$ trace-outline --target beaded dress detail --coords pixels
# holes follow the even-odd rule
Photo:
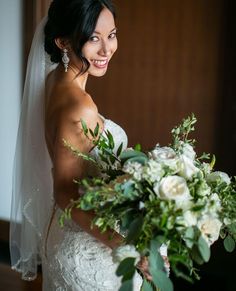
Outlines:
[[[62,211],[56,207],[52,215],[51,225],[45,232],[42,253],[43,287],[43,291],[118,291],[121,285],[121,278],[116,276],[115,272],[117,268],[117,264],[113,263],[111,254],[112,250],[108,247],[86,232],[81,229],[80,226],[72,221],[66,221],[64,226],[60,227],[58,222]],[[104,130],[109,130],[113,135],[115,143],[115,151],[117,150],[121,142],[123,142],[123,148],[127,148],[127,135],[121,127],[109,119],[102,117],[104,122]],[[140,275],[136,273],[134,281],[133,291],[137,291],[141,289],[142,279]],[[94,158],[98,157],[98,150],[95,146],[90,153]]]

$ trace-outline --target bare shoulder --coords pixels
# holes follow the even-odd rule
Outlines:
[[[66,99],[63,103],[61,109],[61,116],[62,118],[74,123],[77,123],[81,121],[82,118],[84,120],[89,124],[97,121],[98,112],[97,107],[92,98],[88,93],[79,88],[75,88],[71,86],[67,88],[66,89],[66,94],[65,92]]]
[[[100,123],[97,107],[93,100],[91,96],[77,85],[76,82],[69,82],[57,77],[57,72],[56,71],[53,73],[48,75],[46,86],[46,116],[48,117],[49,123],[54,124],[54,128],[68,127],[73,128],[73,133],[78,127],[82,130],[81,122],[82,118],[90,128],[94,128],[99,121]]]

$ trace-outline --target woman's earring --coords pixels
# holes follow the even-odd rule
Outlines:
[[[65,70],[66,73],[68,70],[68,65],[70,60],[67,53],[68,53],[68,51],[65,47],[65,49],[63,49],[63,53],[62,60]]]

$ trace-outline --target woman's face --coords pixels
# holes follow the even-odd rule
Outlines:
[[[117,45],[116,29],[113,14],[106,8],[104,8],[99,15],[97,23],[94,31],[92,35],[88,41],[84,44],[82,51],[83,56],[88,60],[90,66],[87,72],[91,75],[99,77],[104,75],[106,73],[108,66],[110,60],[117,49]]]

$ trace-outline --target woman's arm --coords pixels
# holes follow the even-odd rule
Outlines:
[[[77,184],[73,182],[74,178],[78,180],[86,177],[87,161],[81,158],[76,157],[69,149],[64,146],[63,139],[67,141],[82,152],[87,154],[94,145],[84,135],[80,121],[81,117],[86,122],[89,128],[95,128],[97,122],[101,122],[95,109],[87,108],[72,106],[74,107],[65,109],[61,112],[57,122],[58,126],[56,132],[56,137],[53,148],[53,167],[54,189],[54,198],[59,207],[64,210],[69,204],[72,199],[78,199],[78,188]],[[73,208],[71,214],[74,221],[79,224],[81,228],[92,235],[112,249],[117,247],[123,242],[123,237],[112,230],[106,231],[105,233],[101,234],[100,230],[95,225],[91,230],[91,222],[95,216],[94,211],[84,211],[80,209]]]

